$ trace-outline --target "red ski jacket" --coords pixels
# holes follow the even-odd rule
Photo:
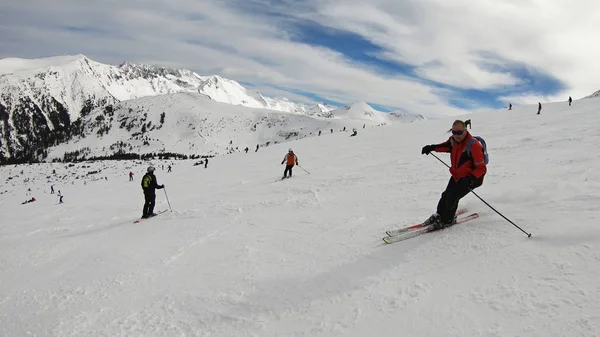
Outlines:
[[[471,156],[467,152],[467,145],[469,141],[473,136],[469,133],[461,143],[455,141],[452,136],[445,142],[435,145],[435,152],[450,152],[451,162],[450,172],[455,181],[457,181],[462,178],[472,175],[477,178],[481,178],[486,174],[487,169],[483,152],[483,148],[480,142],[476,140],[471,147]]]

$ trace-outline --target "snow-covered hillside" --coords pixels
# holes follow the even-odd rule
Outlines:
[[[37,164],[0,167],[0,217],[0,336],[309,336],[313,337],[416,336],[547,336],[593,337],[600,333],[600,264],[598,208],[600,197],[600,159],[597,155],[600,98],[576,101],[571,108],[564,102],[545,105],[539,116],[536,105],[469,115],[473,134],[485,137],[490,155],[487,177],[477,193],[514,222],[533,233],[531,240],[470,194],[460,204],[481,215],[479,219],[388,246],[381,240],[386,230],[424,220],[433,211],[449,177],[447,168],[430,156],[420,155],[422,145],[446,140],[453,118],[364,129],[355,138],[339,132],[211,159],[206,169],[195,161],[116,161],[69,164]],[[141,215],[143,198],[139,182],[150,163],[157,167],[157,180],[167,188],[157,191],[157,210],[173,210],[136,225],[131,222]],[[282,181],[282,158],[291,145],[302,167],[294,168],[294,178]],[[57,196],[49,194],[51,183],[64,194],[64,204],[57,204]],[[135,173],[134,181],[128,183],[129,170]],[[33,196],[37,202],[20,204]],[[448,155],[437,154],[448,163]]]
[[[64,154],[79,151],[86,158],[111,155],[117,153],[174,153],[186,155],[220,155],[242,151],[247,147],[254,152],[257,145],[262,146],[319,135],[319,131],[329,134],[333,128],[335,133],[346,129],[347,133],[353,128],[371,127],[379,125],[379,120],[369,120],[353,118],[328,118],[288,113],[264,109],[255,109],[217,102],[197,93],[180,93],[125,101],[103,109],[96,109],[84,118],[83,136],[49,149],[48,160],[63,158]]]

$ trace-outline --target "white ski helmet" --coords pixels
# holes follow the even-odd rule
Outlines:
[[[149,166],[147,170],[148,173],[153,173],[155,170],[156,169],[152,166]]]

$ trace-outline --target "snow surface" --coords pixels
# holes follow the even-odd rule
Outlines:
[[[422,145],[445,141],[453,118],[369,128],[350,138],[347,133],[335,133],[262,148],[257,152],[212,158],[206,169],[192,161],[164,161],[155,161],[158,182],[166,184],[166,192],[157,190],[157,211],[171,207],[172,211],[135,225],[131,222],[141,214],[143,199],[139,182],[148,164],[132,161],[1,166],[0,207],[0,336],[516,336],[598,336],[600,332],[600,229],[597,222],[600,199],[600,158],[597,153],[600,98],[575,101],[572,107],[563,102],[544,105],[541,115],[536,115],[537,106],[515,107],[513,111],[494,111],[469,115],[473,123],[472,133],[486,138],[491,158],[485,183],[476,193],[533,235],[531,240],[470,194],[460,204],[480,213],[480,219],[388,246],[381,239],[386,230],[424,220],[433,211],[449,177],[447,169],[431,156],[420,155]],[[292,179],[280,181],[283,169],[280,163],[290,143],[307,173],[297,166]],[[65,195],[63,205],[49,191],[51,183]],[[127,182],[129,169],[136,173],[134,182]],[[166,173],[166,165],[173,163],[173,173]],[[20,205],[32,196],[38,201]]]

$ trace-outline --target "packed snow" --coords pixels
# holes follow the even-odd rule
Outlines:
[[[367,128],[352,137],[344,131],[210,159],[207,168],[194,161],[119,161],[3,166],[0,170],[3,181],[0,190],[0,335],[11,336],[536,336],[598,336],[600,332],[600,229],[597,222],[600,197],[600,158],[597,153],[600,98],[574,101],[572,108],[565,102],[545,104],[539,116],[536,106],[516,107],[511,111],[492,111],[463,116],[472,120],[472,134],[483,136],[491,156],[484,185],[475,191],[500,212],[534,235],[530,239],[470,194],[460,204],[481,216],[470,222],[389,245],[382,241],[385,231],[425,220],[433,211],[449,177],[448,169],[431,156],[420,155],[422,145],[446,141],[453,118]],[[157,180],[167,188],[157,191],[157,209],[168,212],[134,225],[142,210],[141,177],[149,164],[157,166]],[[300,160],[292,179],[282,180],[281,160],[291,145]],[[63,205],[50,190],[51,184],[65,196]],[[20,204],[34,196],[36,202]],[[136,174],[129,183],[128,171]],[[437,154],[448,162],[448,154]]]

